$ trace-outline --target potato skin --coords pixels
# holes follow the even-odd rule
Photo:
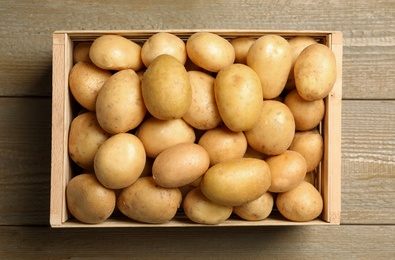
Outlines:
[[[245,220],[252,221],[257,221],[266,219],[270,214],[272,211],[274,203],[274,198],[272,193],[270,192],[266,192],[261,196],[257,199],[242,205],[233,207],[233,212],[240,217]]]
[[[265,161],[253,158],[238,158],[230,161],[219,163],[209,168],[201,180],[200,187],[204,195],[209,199],[219,204],[230,206],[239,206],[256,199],[269,189],[271,180],[270,169]]]
[[[233,64],[224,68],[217,74],[214,87],[215,99],[223,122],[229,129],[235,132],[239,132],[249,130],[255,125],[259,118],[259,113],[262,108],[263,97],[261,84],[258,76],[255,71],[246,65],[240,64]]]
[[[236,37],[238,38],[231,39],[230,42],[234,48],[235,50],[235,63],[247,64],[247,56],[249,49],[256,39],[249,37]]]

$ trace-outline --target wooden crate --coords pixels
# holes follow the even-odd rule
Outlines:
[[[159,30],[149,30],[115,31],[58,31],[53,34],[53,79],[52,114],[52,132],[50,221],[51,227],[175,227],[204,226],[192,222],[180,211],[175,218],[164,224],[150,224],[140,223],[121,216],[114,216],[100,224],[83,224],[72,218],[68,212],[66,204],[66,186],[73,175],[73,164],[68,154],[68,137],[70,124],[76,113],[76,102],[69,92],[68,79],[69,72],[73,65],[73,49],[76,43],[83,41],[92,41],[103,34],[117,34],[142,43]],[[325,44],[335,52],[337,63],[337,79],[333,89],[325,100],[326,110],[324,120],[319,126],[324,139],[324,156],[318,170],[318,177],[317,187],[322,195],[324,203],[323,211],[320,217],[308,222],[296,222],[288,221],[275,211],[266,219],[261,221],[247,221],[232,217],[223,223],[215,226],[253,226],[336,225],[340,224],[341,198],[341,109],[342,87],[342,33],[327,31],[275,31],[253,30],[160,30],[172,33],[185,40],[194,32],[207,31],[215,33],[228,39],[244,36],[257,38],[266,34],[274,34],[289,38],[297,36],[308,36],[313,37],[319,42]]]

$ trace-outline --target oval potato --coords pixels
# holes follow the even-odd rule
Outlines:
[[[251,46],[255,41],[255,39],[250,37],[236,37],[238,38],[231,39],[230,42],[234,48],[235,52],[235,63],[247,64],[247,56],[249,49]]]
[[[252,221],[257,221],[266,219],[270,214],[271,213],[273,208],[274,202],[273,194],[270,192],[265,192],[264,194],[257,199],[242,205],[233,207],[233,212],[240,217],[245,220]]]

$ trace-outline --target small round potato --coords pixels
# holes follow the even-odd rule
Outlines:
[[[141,57],[144,64],[148,69],[149,66],[155,58],[162,54],[168,54],[173,56],[179,60],[183,64],[185,64],[187,59],[186,46],[182,39],[175,35],[167,32],[160,32],[151,36],[143,45],[141,51]]]
[[[231,40],[230,41],[230,42],[234,48],[235,52],[235,63],[247,64],[247,57],[248,51],[251,46],[255,41],[255,39],[250,37],[238,37]]]
[[[323,207],[323,199],[321,195],[315,187],[311,184],[307,182],[302,181],[298,186],[291,190],[286,192],[277,194],[276,200],[276,204],[277,208],[282,215],[289,220],[294,221],[303,222],[312,220],[316,218],[321,214]]]
[[[196,223],[203,224],[212,225],[216,225],[221,223],[228,219],[232,213],[233,207],[219,204],[214,202],[210,200],[201,192],[200,188],[196,188],[187,193],[184,199],[183,204],[183,208],[186,215],[189,219]]]
[[[210,164],[214,165],[221,162],[229,161],[234,159],[243,157],[246,151],[247,147],[247,141],[245,136],[243,132],[234,132],[230,130],[225,126],[222,126],[209,130],[208,130],[203,134],[199,140],[198,144],[202,146],[208,152],[210,159]]]
[[[118,72],[112,75],[103,85],[97,97],[96,104],[96,113],[98,121],[104,130],[112,134],[123,133],[127,132],[137,127],[143,120],[146,113],[146,109],[143,101],[140,84],[140,80],[137,74],[132,69],[126,69]]]
[[[255,200],[240,206],[237,206],[233,207],[233,212],[237,215],[243,219],[251,221],[257,221],[266,219],[270,214],[271,213],[273,208],[274,202],[273,194],[269,192],[267,192]]]
[[[91,62],[89,55],[90,48],[92,44],[92,42],[79,42],[75,47],[73,53],[73,60],[74,64],[75,64],[81,61],[90,62]]]
[[[191,35],[188,39],[186,45],[187,53],[192,62],[198,66],[208,71],[213,72],[219,72],[221,69],[234,63],[235,57],[235,51],[232,45],[224,38],[216,34],[208,32],[198,32]]]
[[[153,158],[157,157],[162,151],[169,147],[179,143],[188,142],[194,143],[196,138],[195,132],[193,128],[189,125],[182,119],[164,120],[159,120],[154,117],[150,117],[144,121],[138,128],[136,132],[136,135],[141,141],[144,145],[146,152],[147,156]]]
[[[110,70],[117,70],[132,69],[136,71],[140,70],[143,66],[143,63],[141,59],[141,46],[134,42],[120,35],[102,35],[94,40],[90,49],[90,58],[95,65],[103,69]]]
[[[99,148],[94,159],[94,167],[95,173],[98,179],[105,187],[113,189],[122,189],[134,183],[141,175],[144,169],[146,161],[146,155],[143,144],[141,142],[135,135],[128,133],[119,133],[121,134],[114,135],[105,141]]]
[[[116,195],[114,191],[103,186],[97,179],[94,174],[87,173],[83,173],[72,178],[67,185],[66,190],[66,200],[68,209],[73,216],[78,220],[84,223],[93,224],[97,224],[103,222],[110,217],[114,210],[116,205]]]
[[[72,94],[76,101],[85,108],[91,111],[95,111],[96,107],[96,102],[97,96],[105,81],[112,75],[109,71],[102,69],[98,67],[92,63],[84,61],[81,61],[73,66],[69,74],[69,87]]]
[[[160,186],[155,183],[152,177],[141,177],[131,185],[123,189],[120,193],[117,200],[117,205],[120,211],[126,216],[134,220],[146,223],[152,223],[156,224],[165,223],[171,220],[176,215],[177,211],[181,204],[182,198],[181,191],[177,188],[165,188]]]
[[[94,170],[94,158],[98,149],[111,135],[102,129],[96,118],[95,112],[86,112],[79,115],[72,120],[69,132],[68,148],[70,157],[74,162],[82,168],[88,170]]]

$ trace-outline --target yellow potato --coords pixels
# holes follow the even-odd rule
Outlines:
[[[269,191],[274,193],[285,192],[292,189],[298,185],[304,180],[306,173],[306,162],[303,156],[299,152],[288,150],[283,153],[279,155],[271,156],[265,160],[268,165],[270,169],[271,177],[271,185]]]
[[[187,112],[192,100],[192,91],[188,74],[182,63],[172,56],[167,54],[162,54],[153,61],[144,74],[142,84],[142,93],[145,105],[150,114],[155,117],[162,120],[167,120],[179,118],[182,118]]]
[[[314,101],[307,101],[300,96],[296,90],[292,90],[292,91],[288,93],[285,97],[284,102],[288,107],[291,111],[294,117],[295,121],[295,129],[302,131],[310,130],[318,126],[324,117],[325,111],[325,104],[323,99],[319,99]]]
[[[183,204],[183,209],[187,217],[195,223],[211,225],[216,225],[221,223],[228,219],[232,213],[233,207],[219,204],[212,201],[205,197],[199,188],[195,188],[187,193],[184,199]]]
[[[216,34],[208,32],[198,32],[191,35],[188,39],[186,43],[187,54],[191,61],[198,66],[208,71],[213,72],[219,72],[221,69],[234,63],[235,57],[235,52],[233,46],[224,38]]]
[[[90,48],[92,44],[92,42],[79,42],[75,47],[73,51],[73,61],[75,64],[81,61],[91,62],[89,55]]]
[[[185,142],[189,142],[194,143],[196,138],[194,129],[189,125],[182,119],[164,120],[159,120],[154,117],[150,117],[144,121],[138,128],[136,132],[136,135],[141,141],[144,145],[146,152],[147,156],[153,158],[157,157],[157,155],[167,148],[176,144]]]
[[[93,170],[94,166],[94,158],[98,149],[111,135],[102,129],[97,121],[96,116],[94,112],[86,112],[79,115],[72,120],[69,132],[68,148],[70,157],[74,162],[82,168],[88,170]]]
[[[140,70],[143,66],[141,58],[141,46],[134,42],[125,38],[125,37],[118,35],[104,35],[95,39],[90,49],[90,58],[95,65],[103,69],[110,70],[117,70],[132,69],[136,71]]]
[[[283,193],[279,193],[276,198],[276,204],[277,208],[282,215],[289,220],[294,221],[303,222],[312,220],[316,218],[321,214],[323,207],[323,200],[321,195],[315,187],[311,184],[307,182],[302,181],[298,186],[291,190]]]
[[[271,180],[270,169],[266,162],[262,160],[251,158],[241,158],[217,164],[209,168],[201,180],[200,187],[204,195],[209,199],[219,204],[230,206],[239,206],[254,200],[261,196],[263,194],[269,189]]]
[[[143,101],[140,84],[140,80],[137,74],[132,70],[129,69],[120,71],[111,76],[103,85],[97,97],[96,104],[96,113],[98,121],[104,130],[112,134],[122,133],[127,132],[137,127],[143,120],[146,113],[146,109]]]
[[[255,39],[250,37],[238,37],[231,40],[230,41],[230,42],[234,48],[235,52],[235,63],[247,64],[247,57],[248,51],[251,46],[255,41]]]
[[[317,43],[307,47],[301,52],[294,65],[294,73],[296,89],[302,98],[308,101],[312,101],[322,99],[328,95],[332,89],[336,80],[336,60],[333,51],[325,45]]]
[[[317,168],[323,157],[324,149],[324,143],[323,138],[320,133],[316,130],[311,130],[313,131],[308,131],[296,132],[293,140],[289,148],[291,150],[296,151],[302,155],[305,158],[307,167],[307,172],[312,171]]]
[[[277,155],[285,152],[291,144],[295,134],[295,122],[291,111],[286,105],[278,101],[272,100],[265,100],[263,103],[263,108],[259,115],[260,117],[257,123],[251,130],[245,131],[245,134],[249,145],[256,150],[267,155]]]
[[[144,169],[146,161],[146,155],[143,144],[141,142],[135,135],[128,133],[121,133],[112,136],[103,143],[99,148],[94,159],[94,167],[95,173],[98,179],[105,187],[113,189],[121,189],[133,184],[140,176]]]
[[[245,136],[243,132],[234,132],[230,130],[225,126],[222,126],[209,130],[208,130],[203,134],[199,140],[198,144],[202,146],[208,152],[210,159],[210,164],[213,165],[222,162],[229,161],[234,159],[243,157],[246,151],[247,147],[247,141]]]
[[[85,108],[91,111],[95,111],[96,107],[96,102],[97,96],[102,86],[107,79],[110,78],[111,74],[109,71],[98,68],[97,66],[89,62],[81,61],[74,65],[71,70],[69,74],[69,87],[72,94],[76,101]]]
[[[239,132],[249,130],[257,123],[262,106],[263,97],[262,93],[262,89],[259,78],[255,71],[246,65],[240,64],[233,64],[222,69],[216,76],[214,87],[215,99],[223,122],[229,129],[235,132]]]
[[[203,175],[209,167],[210,163],[209,155],[203,147],[194,143],[180,143],[166,149],[155,158],[152,169],[152,175],[155,182],[162,187],[173,188],[183,186],[192,182]]]
[[[214,94],[214,86],[215,78],[207,73],[199,71],[188,71],[189,76],[192,90],[192,100],[190,106],[186,113],[183,117],[184,120],[193,127],[202,130],[206,130],[211,129],[216,127],[220,124],[222,120],[217,107]]]
[[[165,223],[169,221],[176,215],[177,211],[181,204],[182,198],[181,191],[177,188],[165,188],[160,186],[155,183],[152,177],[141,177],[132,184],[121,191],[117,200],[117,205],[120,211],[126,216],[134,220],[146,223]]]
[[[187,56],[185,44],[182,39],[175,35],[167,32],[160,32],[151,36],[143,45],[141,51],[141,57],[143,62],[146,67],[150,67],[149,66],[155,58],[162,54],[168,54],[173,56],[179,60],[182,64],[186,63]]]
[[[243,219],[251,221],[257,221],[266,219],[270,214],[271,213],[273,208],[274,202],[273,194],[269,192],[265,192],[264,194],[257,199],[242,205],[233,207],[233,212],[237,215]]]
[[[71,179],[67,185],[66,190],[66,200],[68,209],[73,216],[78,220],[84,223],[93,224],[101,223],[110,217],[114,210],[116,205],[116,196],[114,191],[103,186],[96,178],[94,174],[83,173]]]
[[[278,35],[264,35],[257,39],[251,46],[247,55],[247,65],[251,67],[258,75],[262,84],[263,98],[268,99],[272,99],[280,95],[284,88],[291,68],[292,60],[292,54],[290,46],[287,40]]]

